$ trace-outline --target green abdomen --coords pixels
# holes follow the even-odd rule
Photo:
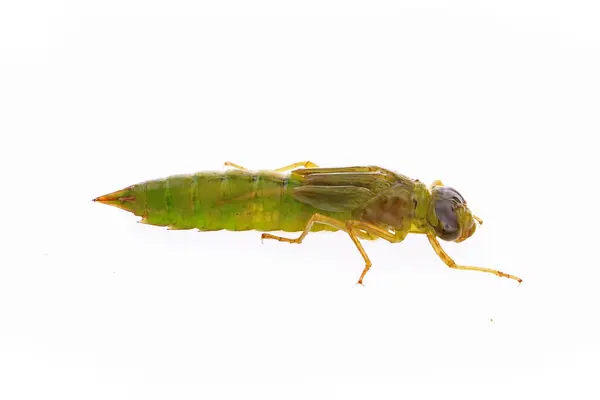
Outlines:
[[[324,213],[311,206],[295,200],[292,194],[293,189],[302,183],[297,178],[271,172],[254,172],[234,170],[223,172],[204,172],[191,175],[184,175],[149,181],[131,187],[135,200],[130,211],[142,217],[144,223],[162,226],[169,226],[175,229],[197,229],[207,231],[219,230],[298,231],[303,229],[311,216],[315,213]],[[345,219],[349,217],[343,213],[325,213],[340,219]],[[315,225],[313,230],[329,229],[322,225]]]

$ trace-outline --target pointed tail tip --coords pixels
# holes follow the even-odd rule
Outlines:
[[[99,196],[91,200],[94,202],[107,203],[113,201],[117,201],[119,200],[118,196],[114,196],[111,194],[106,194],[108,195]]]
[[[127,187],[127,188],[114,192],[97,197],[91,200],[94,202],[98,202],[104,204],[113,205],[122,204],[126,202],[131,202],[135,201],[135,196],[131,196],[131,187]]]
[[[100,196],[93,199],[92,198],[92,202],[108,203],[109,202],[113,201],[117,201],[120,199],[112,197],[111,197],[108,195],[103,195],[105,196]]]

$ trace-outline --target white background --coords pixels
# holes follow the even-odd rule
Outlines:
[[[0,157],[1,168],[0,313],[0,399],[322,399],[453,398],[468,399],[597,398],[600,353],[598,231],[598,147],[593,141],[600,129],[600,12],[594,2],[529,1],[339,2],[196,2],[120,1],[3,1],[0,6]],[[437,258],[423,237],[410,237],[402,243],[372,242],[364,244],[374,263],[363,288],[355,285],[364,263],[345,233],[311,234],[300,247],[270,241],[261,246],[258,233],[174,231],[138,224],[133,215],[89,201],[94,197],[140,181],[178,173],[218,169],[228,160],[253,168],[274,168],[305,159],[327,167],[374,163],[428,182],[438,178],[458,189],[485,223],[469,241],[444,246],[459,263],[497,268],[524,278],[523,284],[485,274],[450,270]]]

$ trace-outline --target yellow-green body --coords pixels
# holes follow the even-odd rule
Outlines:
[[[253,230],[262,231],[302,231],[311,217],[317,213],[343,221],[354,219],[369,219],[370,214],[383,221],[375,221],[401,232],[404,237],[410,230],[417,231],[425,224],[430,198],[429,192],[423,183],[377,167],[355,167],[366,169],[357,173],[332,174],[325,169],[299,169],[285,174],[272,171],[250,171],[237,169],[215,172],[203,172],[187,175],[179,175],[143,182],[96,199],[131,212],[142,218],[143,223],[160,226],[167,226],[171,229],[198,229],[202,231],[228,230],[235,231]],[[312,231],[337,229],[327,225],[318,224],[313,226]]]
[[[182,175],[144,182],[132,187],[131,192],[136,199],[132,212],[143,217],[143,222],[151,225],[168,226],[174,229],[198,229],[202,231],[228,230],[235,231],[253,230],[262,231],[285,231],[292,232],[302,230],[311,216],[320,211],[309,205],[295,200],[292,195],[293,189],[300,185],[300,181],[295,176],[272,172],[252,172],[241,170],[230,170],[223,172],[202,172],[190,175]],[[349,217],[349,213],[328,213],[344,219]],[[326,229],[321,224],[314,229]]]
[[[520,278],[492,269],[457,265],[444,251],[436,239],[461,242],[474,234],[478,218],[473,216],[464,199],[456,190],[437,181],[428,188],[421,182],[376,166],[335,168],[298,168],[286,174],[275,171],[249,171],[241,168],[219,172],[204,172],[188,175],[181,175],[143,182],[93,200],[120,208],[140,216],[143,223],[177,229],[197,229],[201,231],[231,230],[240,232],[245,230],[303,232],[298,238],[292,239],[263,233],[262,238],[300,244],[309,231],[330,230],[342,230],[348,233],[365,260],[365,268],[358,281],[360,284],[372,264],[358,239],[371,239],[382,238],[393,243],[401,242],[410,233],[424,234],[440,258],[451,268],[487,272],[522,282]],[[314,164],[306,162],[293,164],[280,170],[287,170],[291,167]]]

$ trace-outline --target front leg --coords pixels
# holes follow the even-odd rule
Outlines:
[[[499,277],[503,277],[515,280],[520,283],[522,282],[522,279],[518,277],[497,270],[486,268],[471,266],[465,266],[457,265],[455,261],[445,252],[437,240],[434,234],[430,233],[427,233],[427,237],[434,250],[438,256],[442,259],[447,266],[454,269],[465,270],[477,271],[489,273],[496,275]]]

